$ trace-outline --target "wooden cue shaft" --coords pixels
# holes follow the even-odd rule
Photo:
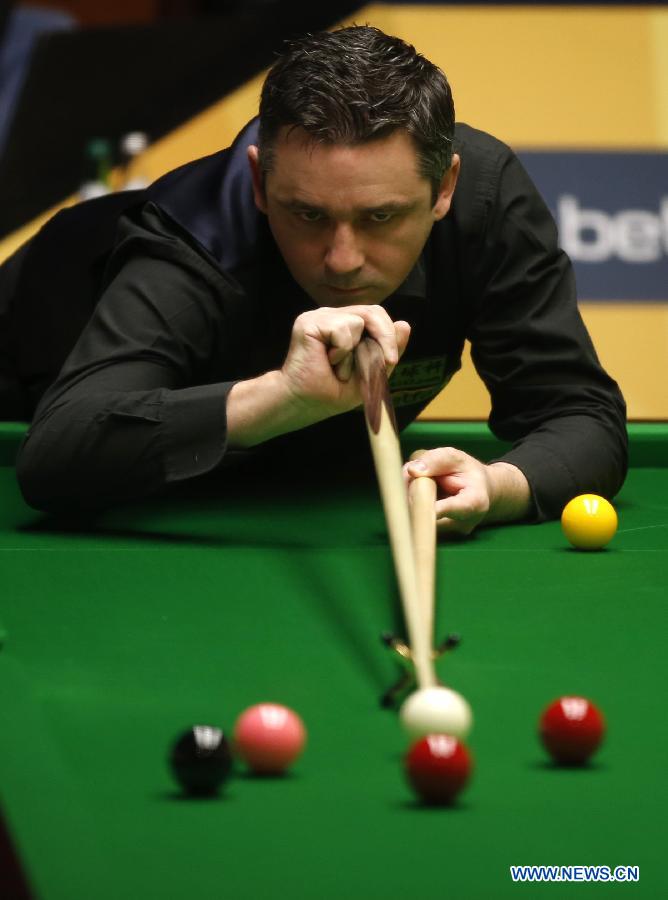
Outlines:
[[[365,337],[359,344],[355,354],[356,366],[360,376],[364,400],[366,424],[388,530],[398,584],[418,686],[422,689],[437,684],[432,654],[431,642],[426,628],[418,582],[407,494],[402,473],[402,456],[389,393],[382,350],[374,340]]]
[[[419,592],[421,597],[426,632],[431,646],[433,642],[435,603],[436,537],[436,524],[435,505],[437,494],[436,482],[429,476],[414,478],[410,483],[409,490],[413,540]],[[425,451],[417,451],[411,455],[411,460],[419,457]]]

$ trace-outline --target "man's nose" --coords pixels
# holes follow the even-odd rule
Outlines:
[[[364,265],[364,254],[359,239],[351,225],[347,224],[337,224],[332,232],[325,258],[325,265],[328,271],[337,276],[348,275],[359,270]]]

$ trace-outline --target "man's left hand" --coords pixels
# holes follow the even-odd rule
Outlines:
[[[438,498],[436,502],[436,514],[437,526],[440,531],[457,535],[470,535],[479,524],[486,523],[516,521],[527,515],[531,504],[531,493],[526,477],[516,466],[503,462],[485,464],[458,449],[447,447],[427,451],[418,458],[405,464],[403,471],[407,486],[412,478],[426,476],[434,478],[438,487]]]

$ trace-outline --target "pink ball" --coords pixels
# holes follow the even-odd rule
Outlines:
[[[240,715],[235,724],[233,735],[234,748],[238,754],[254,772],[265,774],[278,774],[282,772],[296,760],[303,750],[306,739],[306,730],[300,717],[292,710],[282,705],[270,703],[263,703],[248,708]]]

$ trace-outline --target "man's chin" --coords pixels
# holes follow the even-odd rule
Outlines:
[[[381,304],[389,294],[377,288],[365,288],[350,290],[341,290],[333,288],[319,286],[316,292],[311,294],[318,306],[341,307],[360,305],[374,305]]]

